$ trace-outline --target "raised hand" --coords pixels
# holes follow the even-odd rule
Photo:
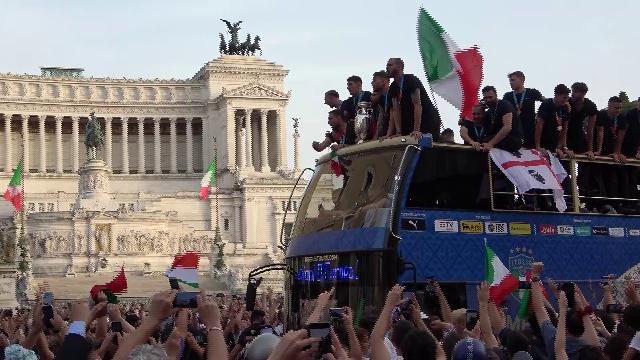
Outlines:
[[[541,275],[544,269],[544,264],[541,262],[535,262],[532,264],[532,268],[531,271],[532,277],[536,277],[540,278]]]
[[[557,296],[559,306],[559,310],[566,312],[568,309],[568,303],[566,295],[564,291],[559,291],[558,294],[558,298]]]
[[[73,304],[71,308],[71,312],[69,318],[71,322],[76,321],[80,321],[89,322],[91,317],[91,312],[88,305],[87,301],[81,301]]]
[[[353,313],[350,307],[346,306],[348,307],[344,307],[344,312],[341,319],[344,323],[349,324],[353,324]]]
[[[290,360],[305,359],[318,350],[312,349],[307,347],[316,342],[320,341],[320,338],[308,338],[307,330],[304,329],[296,331],[291,331],[284,335],[267,360]]]
[[[334,287],[329,291],[325,291],[320,294],[319,295],[317,299],[317,305],[315,306],[320,306],[320,305],[325,307],[329,304],[330,300],[333,295],[335,291],[335,287]]]
[[[149,317],[159,322],[163,321],[166,318],[170,315],[172,310],[173,302],[177,293],[175,290],[168,290],[156,294],[152,297],[151,302]]]
[[[486,281],[483,281],[478,287],[478,299],[480,304],[487,304],[489,301],[489,286]]]
[[[221,326],[219,309],[215,302],[209,299],[203,291],[197,297],[198,311],[200,315],[201,320],[207,329]],[[243,313],[239,312],[240,319]]]
[[[390,306],[397,306],[402,303],[401,296],[402,298],[402,293],[404,289],[405,288],[397,284],[392,287],[392,289],[388,292],[385,305]]]

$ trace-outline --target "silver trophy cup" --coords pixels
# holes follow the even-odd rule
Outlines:
[[[371,124],[372,113],[371,102],[362,101],[358,103],[354,126],[355,131],[358,143],[363,141],[363,140],[367,139],[368,134]]]

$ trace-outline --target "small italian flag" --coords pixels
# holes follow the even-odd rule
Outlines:
[[[496,305],[502,303],[505,298],[519,287],[519,280],[518,276],[510,272],[496,255],[493,250],[485,244],[486,262],[486,282],[490,285],[489,292],[490,297]]]
[[[199,275],[198,270],[199,254],[194,252],[188,252],[183,255],[176,255],[171,267],[165,274],[168,278],[173,278],[179,281],[195,288],[199,288]]]
[[[4,198],[8,201],[12,203],[16,211],[20,212],[22,209],[22,178],[23,164],[21,160],[16,169],[4,194]]]
[[[214,185],[216,180],[215,176],[216,172],[216,160],[214,157],[209,164],[207,171],[201,181],[201,200],[207,199],[210,189]]]
[[[426,76],[432,90],[462,112],[466,119],[472,119],[472,107],[479,102],[478,94],[483,75],[482,65],[483,59],[477,47],[460,50],[449,34],[445,30],[431,15],[421,8],[419,12],[417,29],[418,37],[418,43]]]

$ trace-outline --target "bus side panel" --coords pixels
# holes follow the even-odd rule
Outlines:
[[[533,261],[543,261],[545,265],[544,276],[560,280],[596,280],[607,274],[622,274],[640,262],[640,240],[638,219],[632,218],[596,216],[574,216],[557,214],[485,213],[442,211],[404,210],[399,217],[400,235],[402,239],[398,245],[398,254],[403,260],[416,264],[418,280],[431,276],[442,281],[482,281],[485,276],[485,258],[484,239],[510,271],[525,274]],[[400,280],[409,280],[413,275],[405,271]]]

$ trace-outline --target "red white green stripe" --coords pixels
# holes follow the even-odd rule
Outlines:
[[[23,164],[21,160],[16,169],[4,194],[4,198],[8,201],[12,203],[14,207],[18,212],[22,210],[22,178]]]
[[[431,15],[421,8],[419,12],[417,29],[419,47],[423,62],[424,70],[432,90],[462,112],[466,116],[471,116],[471,108],[479,102],[478,93],[482,79],[482,58],[476,46],[462,51],[446,31]]]
[[[216,170],[216,160],[215,158],[211,160],[208,169],[201,181],[201,200],[207,199],[211,187],[214,186],[216,180],[215,176]]]
[[[199,275],[198,271],[199,255],[198,253],[188,252],[183,255],[176,255],[176,256],[170,269],[168,269],[165,275],[170,278],[173,278],[179,281],[195,288],[199,288]]]
[[[508,270],[491,248],[485,244],[486,264],[486,280],[489,285],[489,293],[490,297],[496,304],[500,304],[505,298],[519,287],[519,277]]]

